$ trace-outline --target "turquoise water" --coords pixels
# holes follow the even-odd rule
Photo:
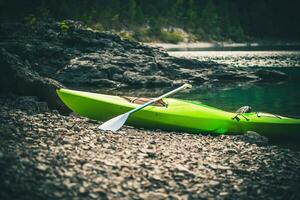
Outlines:
[[[274,84],[262,84],[240,85],[219,85],[209,86],[211,85],[196,88],[189,93],[177,94],[177,97],[182,98],[186,98],[200,101],[209,105],[220,108],[230,111],[234,111],[240,107],[245,105],[249,105],[256,111],[262,111],[274,113],[282,115],[300,116],[300,68],[292,68],[288,69],[283,69],[280,71],[285,71],[286,73],[290,73],[291,80],[282,83]]]
[[[199,87],[195,87],[189,91],[183,91],[171,96],[175,98],[200,101],[205,104],[228,111],[235,111],[240,107],[246,105],[251,106],[254,111],[261,111],[288,116],[300,116],[300,91],[299,93],[300,82],[292,82],[288,82],[277,84],[262,84],[240,85],[204,85]],[[97,91],[97,92],[117,95],[147,97],[156,97],[174,88],[156,88],[154,89],[129,89],[106,91]],[[300,68],[295,70],[300,76]]]
[[[248,67],[259,69],[273,69],[287,73],[289,77],[289,81],[278,83],[261,83],[241,84],[237,85],[233,84],[223,84],[205,85],[193,89],[190,93],[178,94],[177,96],[181,98],[186,98],[201,101],[210,105],[230,111],[234,111],[244,105],[249,105],[254,109],[252,110],[269,112],[283,115],[300,116],[300,51],[177,51],[168,53],[171,55],[179,57],[192,58],[204,61],[208,60],[241,68]]]
[[[300,51],[175,51],[168,54],[179,57],[192,58],[204,61],[208,60],[223,64],[231,65],[243,68],[248,67],[260,69],[273,69],[287,73],[290,80],[279,83],[266,83],[222,84],[218,83],[210,84],[204,84],[194,88],[190,91],[183,91],[173,96],[177,98],[200,101],[208,105],[229,111],[235,111],[240,107],[246,105],[251,106],[254,111],[259,111],[270,112],[276,114],[288,116],[300,116]],[[156,97],[174,88],[156,88],[148,89],[142,88],[136,89],[117,89],[101,91],[100,89],[96,92],[117,95],[147,97]]]

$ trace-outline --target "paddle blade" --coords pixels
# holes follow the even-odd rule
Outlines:
[[[123,126],[127,119],[130,113],[125,113],[123,114],[113,118],[99,126],[98,128],[102,130],[109,130],[114,132],[118,130]]]

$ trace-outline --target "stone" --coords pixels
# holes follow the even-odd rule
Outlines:
[[[44,164],[38,164],[37,167],[38,170],[42,171],[46,171],[48,168],[48,166]]]
[[[266,70],[263,69],[256,71],[255,74],[256,75],[262,80],[260,81],[267,82],[275,82],[284,81],[288,80],[288,75],[283,72],[275,70]]]
[[[260,145],[264,145],[268,144],[268,138],[265,137],[261,135],[260,134],[253,131],[248,131],[244,134],[237,137],[239,137],[244,141],[250,143],[254,143]]]
[[[140,129],[124,126],[121,133],[107,132],[97,132],[98,123],[85,118],[72,115],[64,116],[51,110],[46,113],[32,114],[18,108],[17,105],[20,101],[14,96],[6,97],[0,96],[0,152],[1,196],[5,199],[24,199],[29,195],[31,199],[160,199],[288,199],[300,196],[297,183],[300,178],[300,155],[298,150],[281,147],[274,145],[257,145],[263,138],[257,133],[250,132],[243,135],[213,136]],[[33,105],[40,100],[34,98],[30,100]],[[74,131],[74,123],[80,131]]]
[[[140,197],[141,198],[147,200],[152,200],[154,199],[159,200],[163,200],[167,198],[168,196],[168,195],[163,193],[157,192],[150,192],[148,193],[143,193],[139,195]]]
[[[86,191],[84,187],[80,187],[79,190],[80,193],[85,193]]]
[[[23,62],[19,56],[10,53],[5,49],[0,47],[0,66],[1,64],[0,73],[0,83],[2,87],[0,89],[0,93],[13,93],[21,95],[29,95],[36,96],[40,99],[46,101],[51,108],[60,108],[64,107],[63,103],[59,99],[56,94],[56,89],[63,87],[60,83],[52,79],[48,78],[41,77],[38,73],[32,70],[30,64],[27,62]],[[63,110],[67,110],[66,108]]]

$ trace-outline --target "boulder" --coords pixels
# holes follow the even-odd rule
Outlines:
[[[260,81],[265,82],[275,82],[284,81],[288,80],[288,78],[287,74],[284,73],[276,70],[264,70],[262,69],[257,71],[256,70],[255,75],[257,75],[260,79]]]
[[[70,87],[136,87],[138,82],[138,87],[158,87],[175,85],[180,82],[189,82],[195,85],[199,85],[205,82],[213,82],[248,83],[258,81],[282,81],[287,76],[281,73],[270,71],[256,71],[251,68],[238,68],[231,66],[218,64],[214,62],[201,61],[193,59],[178,58],[170,56],[165,51],[160,48],[153,48],[134,41],[123,39],[116,35],[106,32],[99,32],[91,29],[79,22],[69,20],[64,22],[69,27],[66,29],[61,29],[59,22],[51,21],[38,22],[34,27],[21,26],[16,30],[7,25],[7,26],[2,25],[3,33],[5,38],[0,44],[9,51],[17,55],[23,60],[28,60],[33,70],[41,75],[54,79]]]
[[[67,111],[60,100],[56,94],[56,89],[63,87],[62,84],[50,78],[41,77],[38,73],[32,70],[30,64],[26,61],[22,61],[19,56],[11,54],[3,48],[0,48],[0,86],[0,93],[4,94],[13,93],[21,95],[25,95],[36,96],[41,100],[47,102],[51,109],[56,109],[61,108],[62,113]]]

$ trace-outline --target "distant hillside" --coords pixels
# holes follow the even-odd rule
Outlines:
[[[269,39],[300,40],[300,23],[298,11],[300,10],[300,1],[296,0],[224,0],[220,1],[216,0],[88,0],[28,0],[24,1],[14,0],[9,1],[0,1],[0,21],[5,22],[24,21],[31,25],[41,18],[50,17],[60,20],[69,19],[81,20],[89,24],[99,30],[112,30],[119,33],[125,37],[130,37],[142,41],[150,41],[157,40],[175,43],[182,40],[184,36],[173,27],[180,28],[189,33],[189,40],[223,40],[243,41],[250,38]]]

